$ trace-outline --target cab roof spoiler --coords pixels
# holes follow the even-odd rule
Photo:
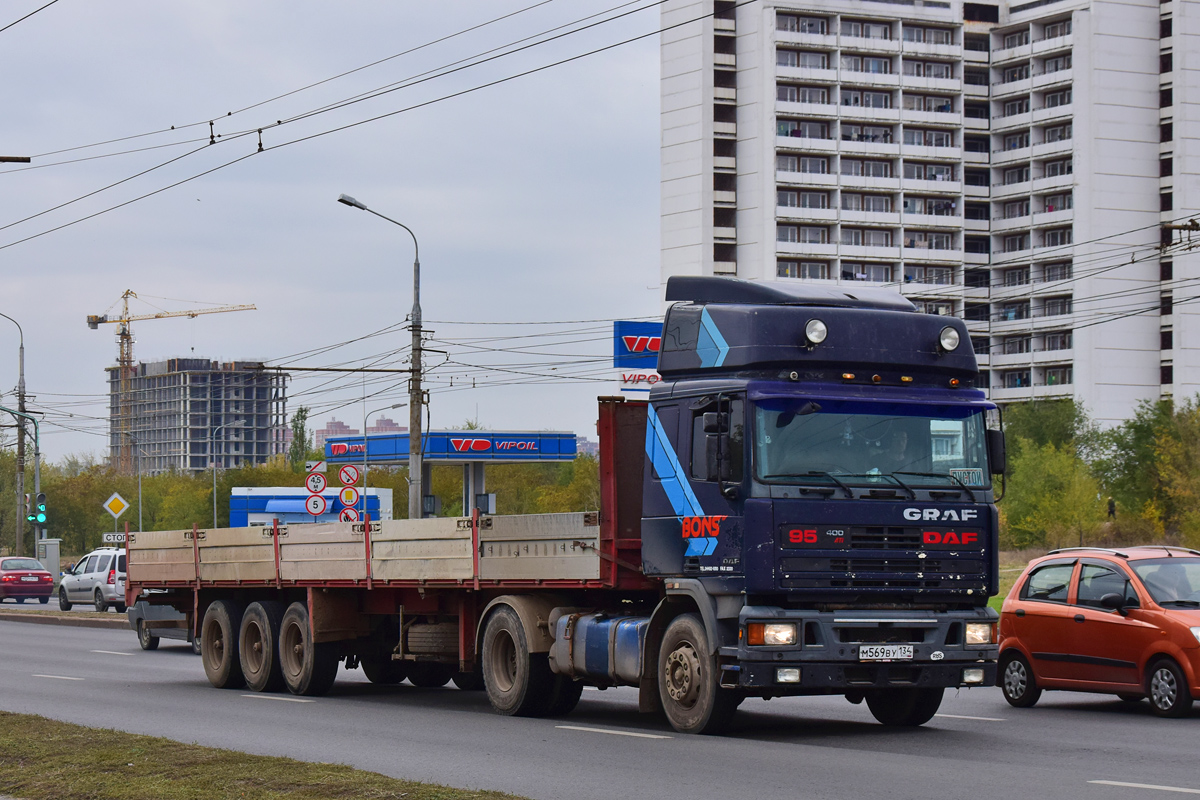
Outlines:
[[[669,302],[687,302],[703,304],[790,305],[797,306],[836,307],[915,312],[916,306],[897,291],[868,287],[849,289],[800,283],[795,284],[771,281],[754,281],[724,277],[690,276],[673,276],[668,278],[665,299]]]

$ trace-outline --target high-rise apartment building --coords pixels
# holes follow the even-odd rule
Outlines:
[[[1159,249],[1164,224],[1200,212],[1200,196],[1184,179],[1200,173],[1196,113],[1200,83],[1186,77],[1200,56],[1200,5],[1192,0],[1034,0],[1001,5],[941,0],[766,0],[743,4],[706,0],[672,0],[663,7],[663,27],[697,19],[664,32],[662,40],[662,274],[726,274],[754,280],[813,281],[837,286],[894,286],[926,312],[965,317],[990,396],[1001,402],[1047,397],[1079,397],[1097,419],[1110,423],[1128,417],[1139,401],[1200,391],[1200,346],[1200,312],[1195,303],[1187,306],[1190,255]]]
[[[271,456],[287,452],[286,419],[286,375],[263,370],[261,364],[244,362],[221,363],[198,358],[181,358],[137,365],[123,388],[118,366],[107,367],[110,397],[110,461],[115,465],[123,462],[122,456],[128,454],[127,463],[140,466],[143,475],[170,471],[199,472],[213,468],[214,461],[222,469],[266,462]]]

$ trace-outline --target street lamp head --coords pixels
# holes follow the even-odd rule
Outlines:
[[[368,210],[366,206],[349,195],[341,194],[338,199],[338,202],[362,210]]]

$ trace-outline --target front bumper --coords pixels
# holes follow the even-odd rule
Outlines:
[[[966,622],[996,623],[997,614],[988,608],[947,612],[917,611],[844,611],[824,612],[749,606],[742,608],[738,624],[743,632],[748,622],[792,622],[797,625],[798,644],[779,647],[747,646],[745,634],[739,638],[739,646],[721,648],[722,686],[786,692],[850,692],[875,688],[995,686],[998,645],[968,645],[964,644]],[[859,647],[864,644],[904,644],[913,647],[912,659],[890,661],[860,660]],[[779,681],[780,668],[793,668],[799,671],[799,681]],[[973,680],[967,681],[965,671],[970,669]]]

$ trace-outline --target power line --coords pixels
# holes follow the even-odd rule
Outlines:
[[[23,21],[33,16],[43,10],[55,4],[59,0],[49,0],[51,1],[42,6],[12,22],[0,29],[0,33],[5,31]]]

